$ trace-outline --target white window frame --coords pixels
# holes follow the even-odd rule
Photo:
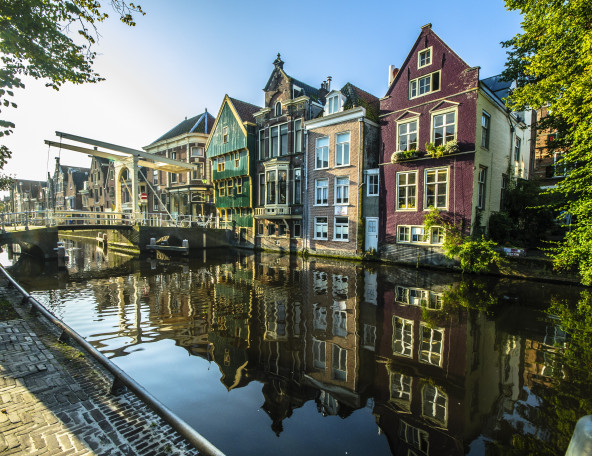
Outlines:
[[[379,196],[380,188],[379,171],[378,169],[366,170],[366,195],[370,197],[371,196]],[[377,188],[376,189],[376,193],[372,192],[373,187]],[[375,183],[370,182],[375,179]]]
[[[303,182],[302,177],[302,168],[294,168],[293,171],[293,177],[292,181],[293,191],[293,196],[292,200],[293,204],[302,204],[302,186]],[[297,182],[299,182],[300,189],[297,188]],[[298,180],[297,176],[298,174]]]
[[[418,171],[407,171],[403,172],[396,172],[396,211],[418,211]],[[409,207],[409,197],[410,199],[409,190],[410,188],[414,188],[415,207]],[[404,189],[405,193],[405,197],[406,207],[400,207],[400,192]],[[400,176],[406,175],[406,183],[402,185],[399,184],[400,180]],[[409,184],[409,176],[414,174],[415,178],[415,184]]]
[[[392,316],[392,350],[394,355],[410,358],[413,358],[413,346],[414,342],[413,338],[414,322],[410,320],[396,316]],[[397,328],[397,321],[401,321],[401,326],[400,335]]]
[[[397,151],[417,150],[418,146],[419,130],[419,119],[420,118],[416,117],[412,119],[407,119],[403,121],[396,121],[397,143]],[[407,147],[403,149],[400,146],[400,140],[403,135],[408,137],[413,134],[415,134],[415,148],[411,148],[410,145],[411,143],[407,137]],[[415,131],[411,132],[409,131],[409,127],[411,124],[415,124]],[[400,132],[400,127],[406,126],[406,133],[402,134]]]
[[[432,144],[436,145],[435,132],[435,128],[434,126],[435,122],[435,118],[439,116],[444,116],[443,123],[442,127],[436,127],[439,128],[443,128],[451,124],[446,124],[446,114],[454,113],[454,138],[447,140],[445,134],[443,135],[442,144],[443,146],[449,141],[457,139],[458,127],[458,108],[448,109],[443,110],[435,111],[431,113],[430,126],[430,140]]]
[[[203,157],[204,155],[204,148],[200,146],[193,146],[192,148],[191,146],[190,156],[193,157]]]
[[[289,145],[289,127],[288,123],[279,124],[278,137],[278,156],[286,156],[290,154]],[[285,153],[286,154],[282,153],[284,144],[285,146]],[[285,134],[282,134],[283,129],[285,132]]]
[[[437,386],[429,384],[425,384],[422,389],[422,416],[441,424],[446,427],[448,418],[448,395],[445,393]],[[438,418],[438,410],[443,410],[443,419]],[[431,413],[424,413],[429,410]]]
[[[488,150],[489,149],[491,122],[491,116],[484,110],[482,111],[481,126],[481,147]]]
[[[312,346],[313,354],[313,365],[315,369],[326,370],[326,342],[321,340],[317,340],[317,339],[313,337],[313,342]]]
[[[443,358],[444,347],[445,339],[444,341],[445,333],[444,328],[432,328],[424,323],[420,323],[419,332],[419,337],[418,358],[420,362],[441,367]],[[436,333],[440,333],[440,345],[439,352],[433,349],[435,343],[434,340],[434,336]],[[429,342],[426,342],[427,338],[424,337],[424,333],[429,334]]]
[[[321,179],[315,179],[315,194],[314,196],[315,200],[314,206],[328,206],[329,178],[323,178]],[[326,189],[320,200],[322,202],[319,202],[319,189]],[[319,185],[323,183],[326,183],[326,185]]]
[[[520,162],[521,160],[521,146],[522,142],[521,138],[517,135],[515,136],[514,157],[514,161],[516,162]]]
[[[304,119],[301,118],[294,120],[293,147],[293,153],[303,153],[303,120]]]
[[[447,166],[442,168],[435,168],[425,169],[424,174],[424,199],[423,203],[424,211],[428,211],[432,207],[442,210],[448,210],[449,191],[450,179],[450,170]],[[438,182],[438,177],[441,171],[446,171],[446,190],[445,205],[441,206],[437,205],[437,201],[439,194],[437,191],[438,189],[438,184],[443,182]],[[433,206],[429,206],[427,202],[428,198],[428,193],[427,191],[428,185],[435,185],[434,199],[436,204]],[[433,184],[427,181],[428,173],[435,172],[435,176],[436,180]]]
[[[340,112],[342,103],[341,102],[341,96],[338,94],[332,96],[327,99],[327,107],[328,105],[327,111],[329,115],[332,114],[336,114],[334,113]]]
[[[335,189],[334,196],[334,204],[337,206],[349,206],[349,199],[350,181],[348,176],[336,176],[334,184]],[[341,193],[341,198],[338,199],[338,194]],[[343,182],[347,179],[347,183]]]
[[[487,172],[487,167],[479,166],[478,170],[477,183],[478,188],[477,191],[477,209],[484,209],[486,201],[486,194]]]
[[[274,125],[269,128],[269,158],[274,158],[279,157],[280,149],[280,132],[279,123],[278,125]],[[274,154],[273,145],[274,141],[274,137],[275,135],[277,142],[277,152],[278,153]],[[276,133],[274,136],[274,130],[274,128]]]
[[[438,92],[441,90],[442,83],[441,82],[441,69],[428,74],[420,76],[414,79],[409,81],[408,94],[410,100],[416,98]],[[434,80],[436,73],[438,76],[438,89],[434,90],[433,88],[434,84]],[[426,83],[423,81],[429,81],[429,89],[425,90]],[[424,91],[420,93],[422,82],[423,82]]]
[[[318,240],[328,240],[328,217],[326,216],[322,216],[318,217],[314,217],[313,235],[313,239]],[[321,237],[317,236],[318,231],[317,227],[325,227],[325,231],[321,230]],[[324,219],[326,220],[323,222],[319,220]]]
[[[351,137],[351,131],[346,131],[335,134],[335,167],[341,167],[350,165],[350,155],[351,147],[350,149]],[[347,141],[344,141],[342,137],[340,141],[340,136],[343,137],[347,134]],[[347,151],[347,161],[346,163],[344,156]]]
[[[417,68],[419,69],[424,68],[431,65],[433,61],[433,47],[431,46],[426,48],[419,51],[417,55]],[[429,60],[427,63],[421,64],[421,60],[422,54],[428,54],[429,56]]]
[[[332,376],[334,380],[345,381],[347,380],[347,349],[343,348],[336,344],[333,344],[332,351]]]
[[[280,101],[279,101],[275,103],[274,111],[275,117],[278,117],[282,115],[282,105]]]
[[[349,242],[349,216],[335,216],[334,220],[333,241],[342,242]],[[343,222],[343,219],[347,220],[347,224]],[[338,224],[338,219],[340,220]]]
[[[329,136],[324,136],[319,138],[316,138],[315,143],[315,169],[329,169]],[[321,159],[326,158],[326,166],[319,167],[319,154],[322,154]],[[327,140],[327,144],[325,145],[319,146],[319,142],[323,140]],[[321,160],[321,164],[325,160]]]

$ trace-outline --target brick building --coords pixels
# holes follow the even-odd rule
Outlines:
[[[111,212],[115,203],[115,185],[113,164],[109,159],[98,157],[92,157],[91,164],[88,180],[83,184],[83,188],[80,192],[82,199],[82,208],[86,210],[97,212]]]
[[[335,254],[342,256],[361,254],[364,250],[377,249],[379,185],[378,180],[378,152],[380,128],[378,122],[379,99],[351,84],[347,83],[341,90],[333,90],[328,93],[323,115],[305,123],[308,134],[306,199],[307,211],[307,246],[312,253]]]
[[[431,208],[436,208],[443,217],[467,233],[486,232],[490,213],[500,211],[503,205],[503,196],[510,179],[529,178],[530,168],[530,112],[511,113],[486,82],[479,79],[479,67],[470,67],[434,33],[429,24],[424,27],[399,71],[392,71],[386,96],[381,101],[381,131],[382,135],[381,168],[381,202],[380,227],[383,256],[396,261],[409,261],[441,264],[447,262],[441,250],[444,234],[442,227],[433,227],[430,233],[424,233],[424,218]]]
[[[315,117],[323,110],[324,98],[327,91],[324,85],[318,90],[286,74],[283,68],[284,64],[279,54],[274,62],[274,68],[264,89],[265,97],[264,107],[253,115],[257,121],[258,149],[256,164],[256,180],[255,221],[256,229],[255,246],[270,250],[297,251],[302,248],[303,225],[305,158],[304,123],[310,119]]]
[[[210,163],[206,158],[205,147],[215,119],[206,109],[205,112],[193,117],[184,120],[149,145],[143,148],[146,152],[194,164],[194,169],[188,172],[178,173],[172,173],[155,169],[146,170],[146,177],[149,183],[145,191],[148,195],[147,206],[147,211],[151,213],[168,213],[175,217],[180,215],[207,216],[214,213],[212,179]]]

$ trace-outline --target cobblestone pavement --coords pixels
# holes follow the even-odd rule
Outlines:
[[[198,455],[196,450],[130,391],[117,397],[110,394],[110,376],[77,349],[57,341],[57,336],[52,330],[16,306],[22,318],[0,322],[0,455],[22,454],[41,455]],[[0,281],[0,298],[13,303],[20,303],[20,295],[8,287],[3,277]]]

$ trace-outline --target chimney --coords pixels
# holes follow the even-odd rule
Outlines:
[[[388,86],[390,87],[395,78],[398,73],[399,69],[394,66],[395,65],[389,65],[389,79]]]
[[[331,84],[332,78],[333,77],[329,76],[327,78],[327,87],[326,87],[328,92],[332,91],[331,90]]]

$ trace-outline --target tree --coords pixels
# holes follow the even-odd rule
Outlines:
[[[565,239],[553,249],[552,258],[557,269],[579,269],[582,284],[592,285],[592,22],[592,0],[506,0],[507,9],[519,11],[523,15],[522,32],[503,44],[509,49],[504,75],[507,80],[516,80],[518,86],[509,96],[509,104],[512,109],[520,110],[526,107],[538,108],[548,105],[549,115],[537,128],[551,128],[557,132],[559,140],[552,145],[562,151],[562,159],[569,173],[551,192],[564,198],[558,209],[571,217]]]
[[[88,83],[95,83],[104,79],[91,68],[96,55],[92,48],[99,38],[97,25],[109,18],[98,0],[0,0],[0,57],[2,64],[0,71],[0,111],[17,107],[13,100],[15,95],[13,90],[25,88],[22,77],[27,76],[46,81],[46,86],[58,90],[66,81],[77,84]],[[133,14],[145,14],[140,6],[121,0],[110,0],[110,5],[125,25],[135,26]],[[2,114],[0,121],[0,137],[10,135],[16,126]],[[11,151],[4,145],[0,145],[0,170],[11,156]],[[5,188],[10,181],[6,175],[0,175],[0,188]],[[79,44],[74,41],[71,35],[72,28],[76,28]]]

